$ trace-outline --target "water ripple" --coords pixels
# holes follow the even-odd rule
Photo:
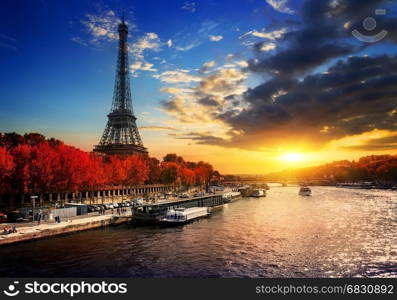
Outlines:
[[[392,191],[339,189],[328,187],[313,187],[313,197],[298,197],[296,187],[272,188],[265,199],[245,199],[228,205],[210,218],[178,228],[137,227],[126,225],[95,230],[44,240],[0,248],[0,269],[2,276],[83,277],[187,277],[191,278],[216,277],[397,277],[397,193]]]

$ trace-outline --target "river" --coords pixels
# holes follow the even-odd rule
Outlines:
[[[298,187],[271,187],[266,198],[246,198],[229,204],[209,218],[181,227],[173,228],[135,227],[131,224],[110,227],[42,240],[7,246],[0,248],[0,272],[3,277],[182,277],[198,278],[219,277],[397,277],[397,192],[382,190],[365,190],[324,187],[313,187],[313,197],[298,197]]]

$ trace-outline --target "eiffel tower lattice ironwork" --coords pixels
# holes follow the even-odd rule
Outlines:
[[[111,155],[114,154],[126,155],[131,154],[145,154],[149,152],[143,145],[136,123],[136,117],[134,116],[131,97],[131,92],[129,80],[128,59],[128,48],[127,44],[128,28],[124,21],[124,16],[123,21],[118,25],[119,39],[117,70],[111,111],[108,115],[108,121],[104,132],[98,145],[94,146],[94,152],[98,152]]]

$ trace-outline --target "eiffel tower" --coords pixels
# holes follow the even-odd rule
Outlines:
[[[118,53],[117,70],[111,111],[108,115],[108,121],[106,127],[98,145],[95,145],[92,151],[110,155],[116,154],[120,155],[139,154],[148,154],[147,150],[143,145],[136,123],[136,118],[133,112],[129,79],[128,52],[127,38],[128,34],[128,26],[124,23],[124,15],[122,22],[118,25],[119,39]]]

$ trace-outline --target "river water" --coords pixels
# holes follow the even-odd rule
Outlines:
[[[347,189],[327,187],[313,187],[313,197],[298,197],[298,187],[271,187],[266,198],[246,198],[229,204],[209,218],[178,228],[135,227],[129,224],[88,231],[59,237],[0,248],[0,274],[4,277],[146,277],[187,277],[196,278],[219,277],[397,277],[397,192],[393,191]]]

